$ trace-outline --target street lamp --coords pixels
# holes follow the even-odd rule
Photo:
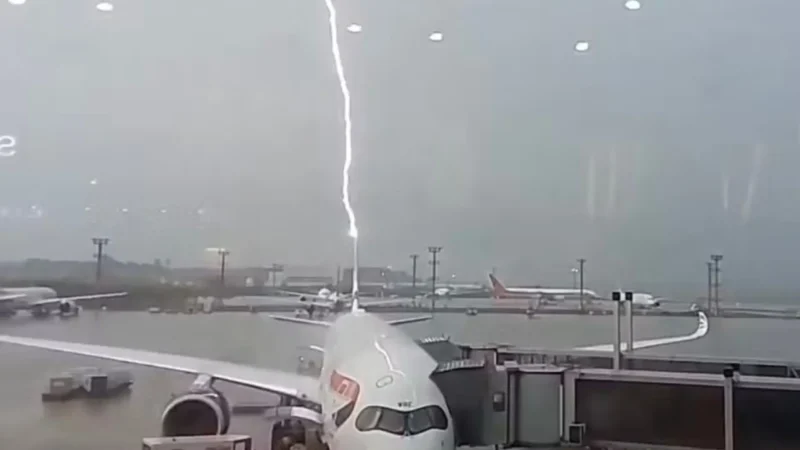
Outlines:
[[[437,270],[437,266],[439,262],[437,258],[438,253],[442,250],[442,246],[429,246],[428,249],[432,256],[432,259],[430,263],[432,266],[431,301],[431,308],[433,312],[435,312],[436,296],[436,286]]]
[[[720,270],[719,267],[719,263],[723,258],[722,254],[711,254],[711,260],[713,261],[714,269],[714,294],[715,314],[719,315],[719,274]]]
[[[579,267],[580,294],[580,311],[583,312],[584,310],[584,267],[586,260],[585,258],[578,259]]]
[[[412,289],[416,289],[417,269],[417,260],[419,256],[418,254],[411,254],[410,257],[412,260]]]
[[[100,283],[102,272],[102,266],[103,250],[104,246],[107,246],[110,240],[107,238],[102,238],[96,237],[91,239],[93,243],[97,248],[96,255],[96,283]]]
[[[225,285],[225,281],[226,261],[227,257],[230,253],[230,251],[224,248],[219,248],[217,252],[220,257],[220,283],[223,288]]]

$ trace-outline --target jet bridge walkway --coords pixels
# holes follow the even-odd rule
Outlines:
[[[432,376],[444,394],[452,412],[458,445],[543,448],[561,447],[611,449],[665,449],[784,450],[800,448],[800,428],[795,425],[800,414],[800,382],[787,368],[794,365],[779,362],[749,361],[739,365],[720,359],[689,358],[684,360],[655,358],[649,364],[650,356],[630,364],[634,369],[613,369],[579,365],[575,359],[563,366],[552,364],[520,364],[508,356],[512,351],[489,346],[479,347],[452,346],[447,352],[444,338],[435,341],[440,356],[458,356],[441,362]],[[652,363],[657,370],[642,370]]]

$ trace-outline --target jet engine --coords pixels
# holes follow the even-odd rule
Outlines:
[[[230,410],[228,401],[220,392],[207,385],[201,389],[194,389],[173,398],[166,406],[162,414],[162,437],[213,435],[223,435],[227,433],[230,423]]]
[[[60,302],[58,306],[58,311],[60,315],[70,315],[78,313],[78,307],[75,303],[71,301],[66,300]]]

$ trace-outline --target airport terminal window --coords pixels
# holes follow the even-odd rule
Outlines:
[[[445,413],[439,406],[431,405],[413,411],[403,412],[384,407],[371,406],[363,409],[356,419],[356,428],[361,431],[379,430],[399,435],[415,435],[431,429],[447,429],[448,423]]]

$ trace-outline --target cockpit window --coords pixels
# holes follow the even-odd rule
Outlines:
[[[423,408],[418,410],[412,411],[408,413],[408,423],[409,433],[414,434],[419,433],[427,429],[431,428],[431,422],[429,414],[427,410]]]
[[[355,403],[356,402],[352,401],[337,411],[334,415],[334,422],[336,427],[341,427],[344,422],[348,419],[354,410]]]
[[[402,412],[390,409],[383,409],[381,412],[377,428],[395,434],[404,434],[406,426],[406,420],[405,416]]]
[[[370,406],[363,409],[357,417],[355,425],[358,430],[363,431],[379,430],[398,435],[412,435],[419,434],[431,429],[447,430],[448,424],[446,415],[440,407],[435,405],[431,405],[410,411],[400,411],[389,408],[377,406]]]
[[[447,420],[446,416],[441,408],[432,404],[431,406],[426,407],[415,410],[408,413],[408,424],[410,433],[415,434],[423,432],[429,429],[447,429]]]

